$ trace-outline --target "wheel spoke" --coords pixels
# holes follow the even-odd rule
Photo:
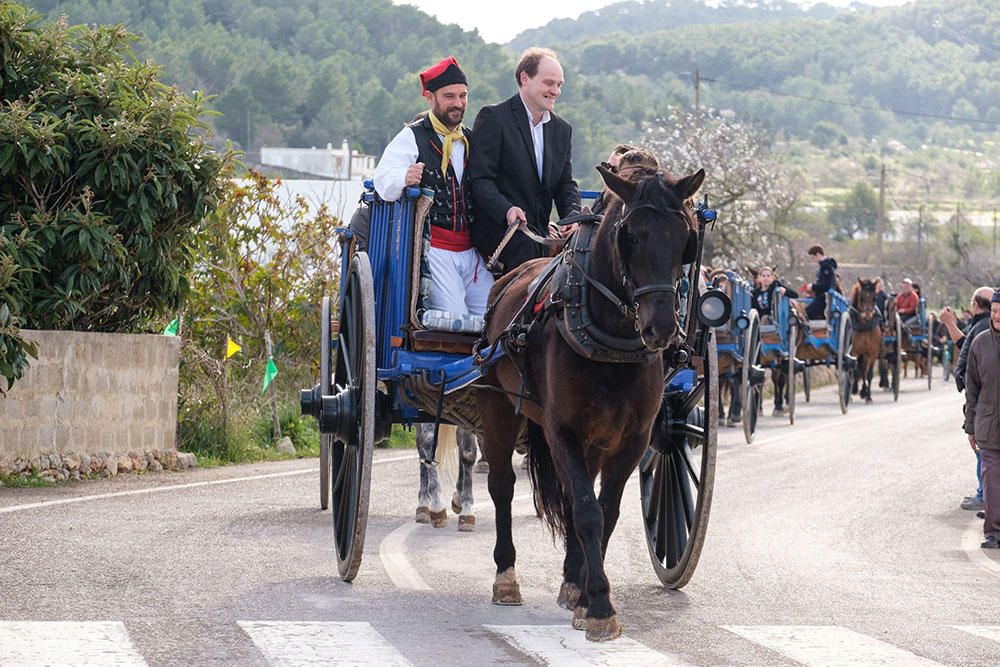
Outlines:
[[[686,524],[686,532],[689,532],[694,523],[695,508],[691,492],[690,479],[686,470],[688,463],[682,449],[675,452],[675,459],[679,459],[676,463],[675,467],[676,475],[675,479],[678,493],[684,512]]]

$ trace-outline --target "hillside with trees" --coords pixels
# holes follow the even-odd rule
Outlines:
[[[513,49],[520,50],[536,44],[555,44],[566,45],[618,32],[633,35],[657,31],[671,30],[693,25],[724,24],[746,22],[782,21],[801,18],[830,19],[843,10],[821,2],[807,8],[786,0],[767,0],[763,2],[748,2],[744,0],[721,0],[710,5],[698,0],[667,0],[653,1],[627,0],[596,10],[586,12],[576,19],[555,19],[542,27],[523,31],[509,43]],[[866,9],[863,3],[855,3],[855,8]]]
[[[739,118],[759,123],[779,133],[834,148],[849,137],[892,137],[908,143],[976,143],[993,133],[1000,118],[1000,48],[992,38],[1000,32],[1000,0],[921,1],[903,7],[836,13],[820,4],[807,13],[787,2],[750,3],[728,0],[713,8],[695,0],[621,3],[571,22],[555,22],[536,34],[564,55],[568,78],[560,109],[574,124],[578,163],[595,164],[615,141],[638,137],[643,124],[667,114],[671,106],[691,106],[693,72],[700,70],[702,107],[733,110]],[[311,146],[349,138],[357,148],[377,155],[401,123],[422,108],[415,73],[449,52],[457,56],[473,82],[469,118],[482,106],[513,93],[512,65],[525,34],[507,48],[485,43],[477,34],[438,21],[409,6],[395,6],[387,0],[324,2],[317,0],[36,0],[28,3],[52,16],[66,13],[71,23],[120,23],[143,38],[134,46],[138,56],[163,65],[163,79],[186,91],[197,90],[216,96],[211,104],[224,115],[214,120],[217,136],[252,152],[262,145]],[[923,115],[892,114],[884,107]]]

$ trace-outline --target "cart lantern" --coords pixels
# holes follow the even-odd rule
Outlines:
[[[732,307],[731,301],[726,293],[721,290],[713,288],[707,291],[698,298],[697,309],[699,319],[704,325],[715,328],[723,325],[729,320]]]

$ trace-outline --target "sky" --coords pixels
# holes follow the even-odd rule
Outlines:
[[[557,18],[576,18],[582,13],[613,4],[616,0],[467,0],[463,3],[452,0],[393,0],[394,4],[403,4],[415,6],[436,17],[443,23],[456,23],[467,31],[477,27],[480,34],[486,41],[505,43],[524,30],[543,26],[551,20]],[[862,0],[866,5],[885,6],[906,4],[907,0]],[[827,4],[838,6],[848,6],[852,0],[825,0]],[[817,4],[814,2],[800,2],[806,5]]]

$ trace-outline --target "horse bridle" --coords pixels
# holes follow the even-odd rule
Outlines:
[[[638,297],[648,293],[663,292],[677,296],[677,288],[676,283],[654,283],[642,286],[637,286],[630,272],[627,258],[621,250],[619,235],[625,230],[628,219],[634,212],[644,209],[651,209],[664,216],[671,213],[686,217],[685,211],[673,208],[663,209],[653,204],[643,204],[625,210],[623,216],[614,224],[615,244],[619,250],[623,285],[626,290],[627,299],[633,304],[629,308],[633,313],[633,317],[638,317]]]

